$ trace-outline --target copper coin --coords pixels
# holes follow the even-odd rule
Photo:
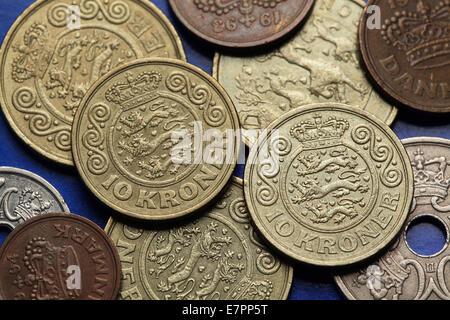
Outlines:
[[[0,250],[0,299],[50,300],[104,300],[115,299],[119,291],[121,270],[119,258],[116,248],[104,231],[92,222],[75,214],[50,213],[32,218],[20,225],[7,237]]]
[[[449,80],[450,66],[450,15],[450,1],[434,0],[425,1],[421,0],[370,0],[362,16],[359,29],[360,46],[364,62],[371,76],[388,95],[407,106],[424,111],[437,112],[450,112],[450,84]]]
[[[295,28],[306,16],[314,4],[314,0],[245,0],[223,1],[195,0],[170,0],[171,7],[177,16],[188,29],[205,40],[218,45],[233,48],[243,48],[263,45],[281,38]]]

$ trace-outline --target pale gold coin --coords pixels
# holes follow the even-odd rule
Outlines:
[[[40,0],[31,5],[15,22],[3,41],[0,58],[1,78],[0,102],[3,111],[11,127],[24,142],[39,153],[57,162],[68,165],[73,165],[71,146],[71,127],[74,115],[85,93],[97,79],[112,69],[127,62],[146,57],[170,57],[185,60],[185,54],[179,37],[169,21],[158,8],[149,1],[139,0]]]
[[[111,218],[106,227],[106,231],[118,248],[123,274],[119,299],[204,300],[218,299],[223,300],[278,300],[287,298],[291,285],[294,270],[284,263],[262,244],[252,226],[243,195],[242,181],[234,177],[214,206],[201,213],[196,220],[186,224],[179,224],[172,227],[152,230],[126,224]]]
[[[255,130],[266,128],[270,123],[291,110],[298,107],[313,103],[335,102],[358,106],[372,114],[388,125],[392,123],[398,110],[382,98],[374,91],[361,68],[357,35],[359,21],[365,4],[358,0],[317,0],[310,16],[298,33],[287,42],[269,52],[256,56],[251,55],[245,57],[216,54],[214,61],[213,74],[227,91],[236,106],[243,129],[252,131],[243,131],[244,139],[249,146],[253,144],[256,134]]]
[[[270,243],[287,255],[297,260],[317,265],[330,266],[346,265],[366,259],[384,248],[397,234],[405,221],[413,198],[412,171],[408,156],[400,141],[387,125],[361,109],[340,104],[325,103],[311,105],[296,109],[282,116],[268,127],[267,133],[261,136],[257,145],[251,148],[245,170],[245,196],[250,213],[257,227]]]
[[[160,58],[138,60],[120,67],[101,78],[93,85],[84,98],[74,120],[72,136],[74,160],[81,177],[92,192],[108,206],[128,216],[148,220],[158,220],[176,218],[192,212],[204,206],[216,196],[227,183],[236,165],[240,142],[239,123],[234,106],[223,88],[209,75],[198,68],[180,60]]]

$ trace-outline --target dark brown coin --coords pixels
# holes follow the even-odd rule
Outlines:
[[[446,0],[370,0],[362,16],[359,29],[360,46],[364,61],[370,74],[382,89],[389,95],[400,102],[415,109],[433,112],[450,112],[450,30],[450,1]]]
[[[173,11],[187,28],[200,37],[212,43],[222,46],[236,48],[251,47],[263,45],[281,38],[295,28],[306,16],[314,4],[314,0],[231,0],[221,1],[199,0],[170,0]]]
[[[92,222],[75,214],[51,213],[32,218],[17,227],[7,238],[0,249],[0,299],[51,300],[86,300],[90,299],[101,300],[115,299],[118,293],[120,285],[121,268],[117,251],[113,243],[104,231]]]

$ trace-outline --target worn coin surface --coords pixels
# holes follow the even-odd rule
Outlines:
[[[118,248],[123,270],[122,286],[119,295],[119,299],[194,299],[249,300],[287,299],[294,270],[274,256],[260,241],[252,226],[250,217],[244,200],[242,181],[234,177],[216,204],[204,212],[195,221],[168,229],[152,230],[136,228],[112,219],[108,223],[106,230]]]
[[[317,265],[333,266],[346,265],[368,258],[387,245],[399,231],[407,216],[413,196],[412,171],[408,157],[400,141],[386,125],[365,111],[340,104],[325,103],[305,106],[285,114],[269,126],[266,134],[261,136],[257,145],[251,149],[245,169],[245,198],[252,217],[257,227],[270,243],[284,253],[297,260]]]
[[[307,15],[314,4],[314,0],[242,0],[220,1],[198,0],[170,0],[171,7],[177,16],[186,27],[198,36],[212,43],[222,46],[234,48],[243,48],[263,45],[281,38],[298,26]]]
[[[450,224],[450,198],[448,194],[450,183],[450,140],[425,137],[402,140],[405,146],[413,167],[414,179],[414,201],[404,228],[396,241],[383,256],[352,272],[340,275],[335,278],[340,288],[349,299],[379,300],[384,299],[403,300],[450,299],[450,280],[448,276],[450,272],[450,249],[448,245]],[[410,226],[424,219],[434,219],[436,224],[441,224],[446,232],[446,241],[444,247],[439,251],[430,255],[426,255],[415,252],[408,244],[406,236]]]
[[[205,205],[217,195],[229,180],[236,165],[240,139],[238,118],[232,102],[221,86],[209,75],[198,68],[180,60],[164,59],[145,59],[125,65],[102,78],[89,90],[75,118],[73,130],[73,147],[75,163],[85,183],[98,198],[113,209],[132,217],[149,220],[159,220],[179,217],[192,212]]]
[[[44,156],[62,164],[73,165],[71,149],[71,127],[74,115],[85,93],[97,79],[115,67],[136,59],[153,56],[186,59],[181,42],[175,30],[168,20],[151,2],[142,0],[42,0],[34,3],[17,19],[3,41],[0,57],[0,105],[11,127],[25,143]]]
[[[290,110],[310,103],[337,102],[359,106],[389,125],[394,119],[397,113],[397,109],[382,99],[372,88],[360,68],[357,38],[357,27],[364,4],[361,0],[339,0],[333,1],[317,0],[312,13],[305,24],[295,37],[277,49],[263,55],[242,57],[216,54],[213,74],[229,93],[238,111],[241,123],[244,129],[250,130],[266,128],[271,122]],[[248,145],[253,143],[251,134],[255,131],[244,131],[243,135]]]
[[[0,299],[51,300],[85,300],[89,299],[102,300],[116,299],[120,287],[121,267],[117,250],[112,242],[102,229],[87,219],[75,214],[61,213],[49,213],[31,218],[19,226],[7,237],[0,250]]]
[[[0,227],[4,226],[12,230],[23,222],[35,216],[51,212],[69,212],[68,206],[58,191],[48,182],[38,175],[22,169],[9,167],[0,167]]]
[[[450,66],[450,55],[449,51],[450,39],[450,2],[446,0],[393,0],[389,1],[379,0],[371,0],[364,11],[361,20],[359,31],[360,47],[365,64],[370,74],[382,90],[398,101],[408,106],[421,110],[435,112],[450,112],[450,84],[449,80]]]

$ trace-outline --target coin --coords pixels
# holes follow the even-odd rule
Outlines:
[[[0,58],[1,78],[0,103],[3,111],[11,127],[24,142],[39,153],[59,163],[73,165],[71,149],[71,127],[74,115],[85,93],[96,80],[113,68],[135,59],[153,56],[186,59],[181,42],[175,30],[166,17],[150,1],[134,0],[115,0],[111,1],[91,0],[42,0],[34,3],[18,18],[3,41]]]
[[[314,4],[314,0],[262,0],[256,1],[242,0],[224,2],[218,1],[196,0],[169,0],[170,4],[176,15],[189,30],[205,40],[217,45],[233,48],[245,48],[264,45],[279,39],[297,27],[306,16]]]
[[[293,277],[293,269],[281,261],[264,246],[253,229],[244,199],[242,181],[234,177],[214,206],[201,213],[195,221],[171,227],[151,230],[138,228],[113,219],[109,220],[106,230],[118,248],[123,270],[122,286],[119,295],[119,299],[194,299],[208,300],[212,299],[229,300],[278,300],[287,298]]]
[[[58,191],[48,182],[41,177],[31,172],[22,169],[9,167],[0,167],[0,226],[4,226],[12,230],[20,224],[32,217],[50,212],[69,212],[68,206]]]
[[[182,61],[169,59],[139,60],[119,68],[102,78],[89,90],[74,121],[73,138],[74,159],[81,176],[88,187],[99,199],[112,208],[131,217],[148,220],[159,220],[176,218],[192,212],[204,206],[218,194],[230,178],[236,165],[240,139],[238,119],[233,105],[227,94],[213,78],[198,68]]]
[[[244,179],[245,198],[252,217],[257,227],[269,242],[282,252],[296,260],[316,265],[331,266],[346,265],[360,261],[373,255],[388,244],[399,231],[407,216],[413,196],[412,171],[407,155],[400,141],[386,125],[365,111],[340,104],[325,103],[311,105],[296,109],[282,116],[268,127],[267,133],[261,136],[257,145],[251,148],[245,169]]]
[[[75,214],[59,213],[50,213],[31,218],[19,226],[7,237],[0,250],[0,299],[51,300],[106,300],[115,299],[118,293],[120,285],[121,268],[117,250],[104,231],[92,222]]]
[[[292,109],[312,103],[335,102],[359,106],[389,125],[392,123],[398,110],[381,98],[371,87],[360,67],[357,39],[357,25],[365,3],[357,0],[339,0],[333,1],[317,0],[312,13],[300,31],[291,39],[280,47],[262,55],[242,57],[216,54],[214,61],[214,75],[229,93],[238,111],[241,124],[244,129],[243,135],[248,145],[254,144],[256,135],[254,130],[264,129],[273,121]]]
[[[340,288],[349,299],[378,300],[382,299],[405,300],[450,299],[449,282],[449,271],[450,249],[448,245],[450,222],[450,198],[448,194],[450,183],[450,172],[447,168],[450,164],[450,140],[426,137],[404,139],[403,141],[413,167],[414,179],[414,199],[412,207],[402,232],[392,246],[383,255],[359,268],[339,275],[335,278]],[[406,235],[410,227],[425,218],[432,220],[437,224],[441,224],[446,233],[446,241],[444,247],[439,251],[433,254],[427,255],[415,252],[408,243]],[[422,245],[427,247],[427,242]]]
[[[449,81],[450,59],[448,48],[450,41],[449,31],[450,24],[448,14],[450,7],[449,1],[435,0],[426,1],[420,0],[395,0],[389,1],[371,0],[364,11],[361,20],[359,31],[360,46],[363,59],[370,75],[384,92],[398,101],[410,107],[424,111],[437,112],[450,112],[450,85]]]

